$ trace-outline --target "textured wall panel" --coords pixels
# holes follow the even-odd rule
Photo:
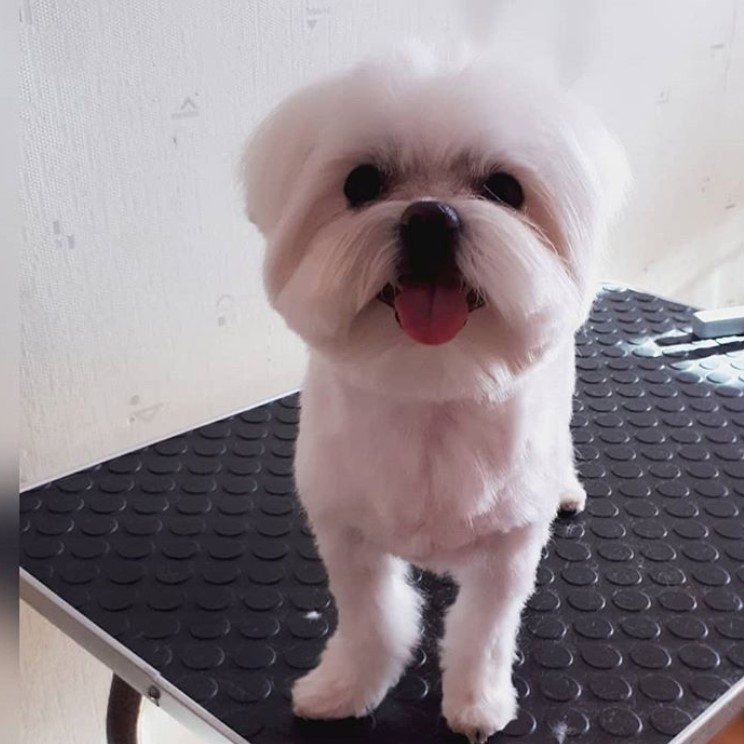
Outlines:
[[[555,58],[560,74],[594,103],[627,145],[637,178],[635,196],[619,231],[605,274],[698,302],[732,301],[742,290],[744,215],[744,97],[744,14],[738,1],[575,2],[559,9],[555,0],[494,3],[435,0],[312,0],[128,0],[21,0],[19,7],[22,46],[23,212],[23,388],[22,475],[27,486],[250,405],[299,385],[303,360],[301,348],[268,309],[260,288],[260,239],[244,219],[234,178],[235,162],[246,134],[277,100],[303,82],[348,63],[388,41],[413,34],[433,40],[458,39],[463,28],[481,38],[509,39],[527,59],[537,50]]]

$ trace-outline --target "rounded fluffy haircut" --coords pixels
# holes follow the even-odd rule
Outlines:
[[[295,460],[295,481],[326,566],[339,620],[317,667],[293,686],[295,713],[308,719],[359,716],[375,708],[401,675],[421,634],[421,600],[407,579],[407,561],[453,577],[461,589],[448,614],[441,648],[442,710],[451,729],[481,743],[515,717],[518,699],[510,678],[521,611],[534,586],[536,569],[558,507],[581,510],[586,496],[576,475],[569,424],[574,380],[574,333],[586,316],[592,297],[592,265],[628,181],[622,153],[596,119],[575,100],[513,65],[482,56],[445,61],[419,50],[374,61],[300,91],[280,106],[259,129],[243,159],[247,213],[266,237],[265,284],[271,303],[310,347]],[[385,298],[389,288],[401,290],[392,304],[411,290],[410,224],[402,216],[424,199],[444,202],[434,208],[456,217],[457,236],[448,247],[446,268],[458,283],[466,324],[449,340],[431,346],[411,338]],[[346,177],[361,165],[375,165],[374,199],[346,200]],[[486,198],[486,180],[506,172],[525,195],[505,203]],[[435,263],[438,243],[430,235],[421,240],[423,262]]]
[[[477,394],[499,397],[518,374],[581,325],[591,298],[593,256],[604,244],[609,219],[621,203],[628,175],[620,149],[596,119],[577,101],[521,69],[491,57],[477,56],[444,62],[419,47],[369,62],[302,90],[281,104],[259,129],[246,150],[243,163],[247,215],[266,236],[265,282],[270,302],[309,346],[331,359],[358,385],[439,401]],[[472,315],[463,331],[442,349],[419,345],[400,333],[392,313],[374,297],[394,276],[399,218],[412,199],[444,199],[461,214],[465,227],[458,265],[467,282],[486,299],[486,307]],[[382,164],[391,174],[392,187],[383,199],[361,210],[350,210],[343,195],[343,181],[353,166],[370,161]],[[517,175],[527,193],[524,210],[497,209],[472,190],[471,181],[497,166]]]

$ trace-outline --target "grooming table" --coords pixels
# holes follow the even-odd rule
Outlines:
[[[520,716],[491,742],[605,744],[628,736],[643,744],[704,742],[744,704],[744,337],[694,342],[689,334],[691,309],[625,288],[604,287],[577,342],[578,383],[573,430],[581,478],[589,495],[586,512],[574,518],[559,517],[538,574],[538,586],[524,614],[514,675],[520,698]],[[299,410],[298,396],[293,395],[147,447],[21,495],[22,597],[113,669],[115,676],[109,715],[110,742],[132,742],[140,692],[201,733],[206,741],[304,744],[339,741],[396,744],[461,742],[440,717],[441,694],[436,649],[443,613],[456,594],[450,582],[416,572],[427,601],[426,636],[406,674],[377,711],[366,719],[327,723],[305,723],[292,717],[288,693],[293,680],[313,667],[336,618],[324,571],[294,492],[292,462]]]

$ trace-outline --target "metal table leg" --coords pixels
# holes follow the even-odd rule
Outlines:
[[[136,744],[139,742],[137,728],[142,699],[141,695],[115,674],[112,679],[108,702],[106,726],[108,744]]]

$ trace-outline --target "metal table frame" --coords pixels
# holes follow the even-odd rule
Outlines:
[[[143,697],[156,704],[208,742],[216,744],[242,744],[245,740],[204,708],[166,679],[154,668],[112,636],[106,633],[83,614],[61,598],[26,570],[21,568],[20,579],[21,597],[62,631],[113,671],[107,716],[107,735],[109,744],[137,744],[137,724]],[[704,744],[744,707],[744,678],[742,678],[669,742],[669,744]]]

